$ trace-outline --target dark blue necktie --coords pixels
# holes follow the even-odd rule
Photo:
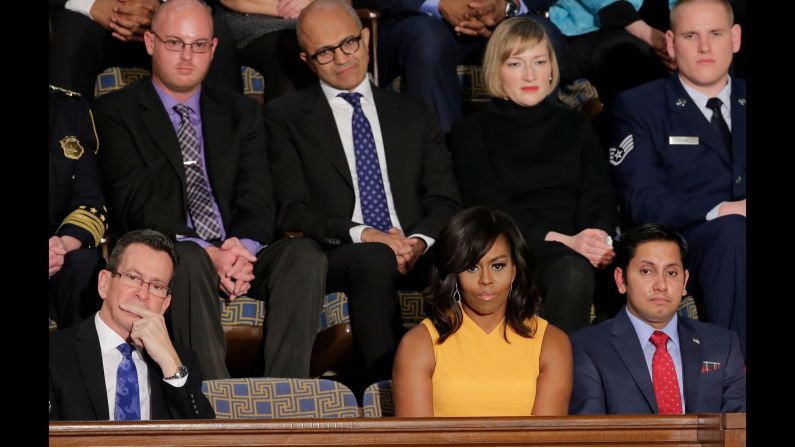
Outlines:
[[[343,98],[353,106],[352,128],[358,185],[364,224],[385,232],[392,227],[384,187],[382,176],[371,126],[363,112],[360,102],[361,93],[340,93],[338,96]]]
[[[129,343],[123,343],[116,347],[122,353],[123,357],[121,362],[117,370],[116,387],[116,395],[114,415],[115,420],[141,420],[140,410],[139,387],[136,367],[131,356],[133,348]]]
[[[710,122],[722,140],[726,149],[730,160],[732,154],[731,133],[721,111],[722,102],[719,98],[716,97],[708,99],[707,106],[713,113]]]

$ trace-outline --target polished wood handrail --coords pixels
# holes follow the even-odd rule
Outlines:
[[[745,414],[690,414],[675,416],[646,415],[642,416],[613,415],[609,416],[531,417],[515,418],[417,418],[341,419],[201,420],[121,422],[110,421],[94,422],[51,422],[49,428],[49,446],[100,446],[165,445],[198,446],[241,445],[253,446],[276,445],[488,445],[625,446],[685,445],[690,446],[745,446]]]

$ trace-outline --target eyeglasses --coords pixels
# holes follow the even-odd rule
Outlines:
[[[129,287],[140,288],[145,284],[148,286],[149,293],[154,296],[160,298],[165,298],[170,295],[171,291],[169,287],[163,284],[154,282],[147,282],[141,277],[135,274],[110,270],[112,275],[119,276],[121,280],[121,283]]]
[[[337,46],[323,48],[311,55],[309,57],[315,60],[318,64],[323,65],[330,63],[336,58],[336,50],[339,49],[346,55],[351,55],[358,51],[362,37],[360,32],[359,36],[350,37],[345,39]]]
[[[167,50],[175,52],[182,52],[185,46],[190,46],[193,52],[198,53],[204,53],[209,52],[213,45],[212,40],[203,39],[195,41],[191,43],[187,43],[178,38],[170,38],[164,39],[159,36],[156,32],[152,31],[152,33],[156,38],[162,42]]]

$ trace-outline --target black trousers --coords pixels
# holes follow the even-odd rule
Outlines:
[[[59,329],[70,327],[90,316],[100,309],[102,301],[98,293],[97,284],[98,273],[106,265],[99,249],[87,248],[81,248],[68,253],[65,257],[63,267],[49,279],[49,315],[57,324]]]
[[[267,377],[308,377],[311,351],[319,325],[319,315],[325,288],[326,258],[314,242],[304,238],[280,239],[259,252],[254,268],[255,278],[247,295],[266,301],[265,336],[265,370],[263,375]],[[181,261],[175,272],[171,304],[165,315],[175,342],[192,348],[197,354],[206,380],[230,377],[225,363],[226,347],[218,303],[220,279],[206,251],[194,242],[179,242],[175,245]]]
[[[432,250],[422,256],[407,276],[399,275],[395,253],[386,245],[379,243],[353,243],[326,251],[328,259],[327,292],[344,291],[349,299],[349,311],[355,350],[362,360],[368,377],[373,382],[390,378],[395,351],[405,330],[402,323],[397,291],[401,289],[422,290],[429,284],[432,254]]]
[[[113,66],[151,68],[151,60],[142,42],[123,42],[112,37],[110,32],[89,18],[72,10],[51,10],[51,17],[53,28],[54,43],[49,55],[49,75],[51,84],[79,92],[86,100],[93,101],[96,76],[107,68]],[[214,33],[220,39],[205,81],[242,91],[242,80],[239,67],[236,63],[234,41],[224,21],[214,19]]]

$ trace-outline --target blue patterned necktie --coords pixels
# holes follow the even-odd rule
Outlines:
[[[117,369],[115,406],[114,415],[114,420],[141,420],[140,411],[139,387],[136,367],[131,356],[133,348],[129,343],[123,343],[116,347],[122,354],[123,358]]]
[[[727,123],[725,120],[721,111],[722,101],[716,97],[708,99],[707,106],[713,113],[710,122],[720,136],[728,153],[730,161],[732,153],[731,149],[732,145],[731,140],[731,133]]]
[[[187,184],[188,202],[191,219],[198,235],[205,240],[220,239],[221,235],[219,224],[213,208],[211,196],[208,183],[201,165],[202,161],[199,151],[199,143],[197,134],[190,122],[189,116],[190,108],[183,104],[178,104],[173,108],[179,115],[181,120],[177,134],[181,149]]]
[[[382,175],[378,160],[374,138],[370,124],[363,112],[360,102],[361,93],[343,93],[337,94],[353,106],[352,127],[356,168],[360,199],[364,224],[385,232],[392,228],[384,187]]]

